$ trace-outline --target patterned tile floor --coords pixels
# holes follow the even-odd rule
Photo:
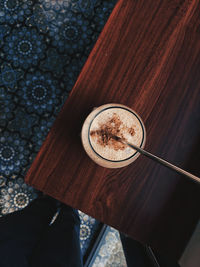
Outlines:
[[[119,232],[113,228],[109,227],[108,227],[103,238],[101,245],[97,249],[94,262],[91,266],[92,267],[127,267],[127,266],[119,235]]]
[[[29,0],[0,0],[0,194],[1,216],[27,206],[29,202],[37,196],[37,192],[24,183],[24,177],[41,146],[57,115],[73,86],[87,58],[116,2],[116,0]],[[99,222],[80,212],[81,224],[80,236],[83,255],[85,255],[99,227]],[[125,266],[123,265],[109,265],[112,257],[119,259],[119,257],[104,255],[105,245],[99,252],[94,266]],[[115,244],[109,252],[113,255],[121,253],[119,240],[113,243],[108,241],[117,238],[117,233],[112,229],[106,238],[109,249]]]

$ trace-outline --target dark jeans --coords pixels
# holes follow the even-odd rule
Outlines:
[[[57,202],[53,199],[48,197],[34,200],[29,206],[24,209],[5,216],[0,218],[0,267],[79,267],[83,266],[79,240],[80,220],[77,211],[66,205],[62,205],[60,212],[53,224],[49,225],[53,217],[57,210]],[[145,246],[134,240],[121,234],[121,238],[128,267],[157,267],[151,257],[146,251]],[[157,254],[156,257],[160,267],[176,267],[180,266]]]
[[[0,266],[3,267],[69,267],[78,267],[82,266],[82,257],[80,248],[79,237],[80,221],[77,212],[70,207],[63,205],[58,216],[53,224],[49,225],[57,209],[56,201],[50,198],[41,198],[35,200],[27,207],[23,211],[18,211],[0,218]]]

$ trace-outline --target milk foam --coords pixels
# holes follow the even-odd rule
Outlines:
[[[141,124],[138,118],[130,111],[123,108],[118,108],[113,107],[113,108],[106,109],[99,113],[92,122],[90,128],[90,132],[94,131],[98,131],[101,127],[101,125],[105,124],[115,116],[119,117],[119,118],[122,123],[120,127],[124,137],[127,141],[136,145],[139,146],[141,145],[143,138],[143,129]],[[90,142],[92,147],[94,151],[102,157],[109,160],[114,161],[126,160],[128,158],[132,156],[137,152],[130,147],[126,147],[122,150],[117,150],[117,152],[114,148],[107,146],[109,145],[104,146],[100,145],[96,137],[91,137],[90,135]],[[122,130],[125,128],[133,128],[135,133],[132,135],[127,131]]]

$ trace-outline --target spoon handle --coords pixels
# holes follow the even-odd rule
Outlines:
[[[128,142],[122,140],[123,143],[134,149],[140,153],[153,160],[175,171],[178,173],[183,175],[189,178],[195,182],[199,184],[200,184],[200,178],[178,167],[161,158],[154,155],[143,149]]]

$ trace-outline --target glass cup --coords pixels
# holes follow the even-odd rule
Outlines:
[[[116,136],[121,138],[125,140],[142,148],[144,148],[145,143],[146,139],[146,131],[143,123],[141,119],[137,113],[128,107],[124,105],[112,103],[110,104],[106,104],[96,108],[89,114],[84,123],[82,128],[81,135],[82,143],[85,150],[89,157],[100,166],[108,168],[118,168],[126,166],[135,161],[139,157],[140,153],[124,144],[117,139]]]

